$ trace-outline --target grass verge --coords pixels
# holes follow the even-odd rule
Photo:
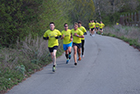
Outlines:
[[[131,46],[132,46],[140,51],[140,28],[136,27],[132,27],[124,26],[119,25],[119,26],[116,25],[112,27],[107,27],[105,28],[104,33],[103,35],[117,38],[122,40],[129,44]]]
[[[4,94],[7,90],[11,89],[14,85],[16,85],[27,78],[31,76],[30,75],[37,71],[43,70],[42,69],[43,67],[52,62],[51,57],[49,53],[47,45],[47,41],[43,40],[43,38],[41,37],[31,38],[33,37],[30,36],[26,37],[25,41],[17,41],[17,45],[12,49],[13,48],[1,48],[0,51],[0,94]],[[60,56],[64,52],[62,48],[62,40],[59,40],[59,45],[60,43],[57,53],[57,57]]]

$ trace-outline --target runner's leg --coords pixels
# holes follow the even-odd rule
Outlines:
[[[82,55],[84,55],[84,46],[85,40],[82,40]]]
[[[77,46],[73,46],[74,52],[73,57],[74,55],[74,62],[77,63]]]
[[[81,58],[81,48],[78,48],[78,55],[79,59],[78,59],[80,62]]]
[[[68,59],[68,50],[66,50],[65,53],[66,58]]]
[[[56,54],[57,50],[53,50],[53,52],[51,54],[53,62],[53,65],[56,65]]]
[[[69,46],[71,47],[68,47],[69,59],[71,59],[71,48],[73,47]]]

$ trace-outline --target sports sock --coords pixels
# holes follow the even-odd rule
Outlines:
[[[66,54],[65,55],[68,60],[68,56],[70,55]]]

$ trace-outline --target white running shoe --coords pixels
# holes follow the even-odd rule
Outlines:
[[[94,34],[91,36],[94,37],[96,35]]]
[[[82,55],[82,58],[84,58],[84,55]]]

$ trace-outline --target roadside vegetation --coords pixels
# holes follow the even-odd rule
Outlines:
[[[118,38],[121,39],[126,42],[130,44],[129,45],[133,46],[133,47],[138,49],[140,52],[140,28],[138,27],[123,26],[121,25],[113,25],[115,26],[112,26],[108,27],[110,26],[105,27],[104,31],[104,35],[105,35]]]
[[[50,21],[55,23],[55,28],[61,31],[62,31],[64,27],[63,28],[64,23],[68,23],[70,28],[72,28],[72,24],[77,21],[83,21],[85,27],[88,23],[88,19],[92,19],[95,12],[95,9],[93,0],[39,0],[0,0],[0,94],[4,93],[12,87],[22,81],[28,77],[33,73],[40,70],[45,66],[50,63],[51,63],[51,57],[48,51],[47,45],[47,41],[43,40],[42,36],[47,29],[49,29],[49,25]],[[57,57],[61,55],[62,55],[63,51],[62,42],[63,41],[59,40],[60,45],[57,52]]]
[[[10,48],[1,48],[0,51],[0,91],[3,92],[22,81],[23,80],[28,77],[33,73],[42,69],[42,67],[43,67],[51,62],[51,57],[47,48],[47,41],[43,40],[43,38],[38,37],[34,38],[30,36],[27,36],[24,41],[20,41],[22,42],[17,41],[16,46],[14,49]],[[57,53],[57,57],[60,56],[63,52],[62,47],[62,43],[60,39],[60,45]]]
[[[45,66],[51,62],[51,58],[47,48],[47,41],[43,40],[42,36],[47,29],[49,29],[49,22],[55,22],[55,28],[61,31],[63,30],[63,24],[68,23],[71,29],[74,22],[81,21],[84,26],[88,29],[89,20],[95,20],[100,21],[101,19],[106,26],[104,31],[106,36],[107,35],[120,38],[128,42],[132,45],[136,47],[140,47],[139,45],[140,41],[140,35],[139,28],[135,27],[120,26],[116,26],[108,27],[108,25],[114,24],[119,21],[120,14],[123,14],[138,11],[140,10],[140,3],[139,5],[140,0],[0,0],[0,94],[4,93],[12,87],[22,81],[28,77],[33,73],[40,70]],[[62,41],[59,39],[60,45],[57,52],[57,56],[59,56],[63,53],[62,46]]]

